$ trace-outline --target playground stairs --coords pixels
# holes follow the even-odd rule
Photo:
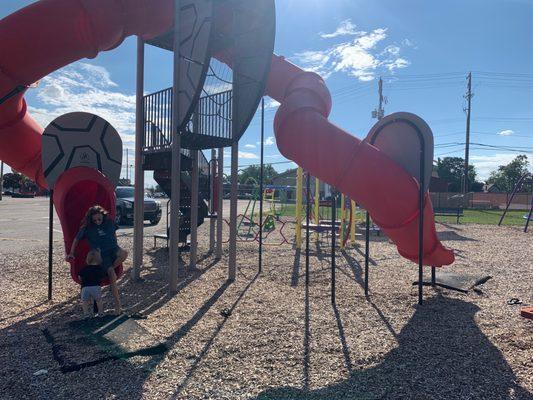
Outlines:
[[[181,156],[180,200],[180,214],[181,216],[179,242],[186,243],[187,237],[190,233],[191,229],[191,186],[192,161],[189,150],[183,149]],[[145,170],[154,170],[154,178],[161,188],[170,198],[172,194],[171,189],[171,161],[170,154],[162,153],[157,156],[151,158],[152,163],[155,159],[156,164],[151,164],[145,159]],[[199,167],[199,185],[198,208],[198,227],[203,223],[208,214],[208,208],[207,203],[210,198],[209,183],[210,181],[208,163],[203,154],[199,151],[199,165],[206,164],[205,168]]]
[[[229,117],[231,113],[231,90],[200,98],[197,107],[197,111],[191,117],[189,122],[181,132],[180,216],[181,215],[179,239],[180,243],[186,243],[191,230],[191,204],[192,172],[193,166],[192,151],[198,151],[199,188],[198,205],[198,227],[202,224],[205,218],[209,218],[208,204],[211,197],[210,188],[210,164],[201,150],[229,146],[231,142],[231,121]],[[165,111],[172,108],[172,89],[166,89],[144,97],[144,116],[143,169],[154,171],[154,178],[161,188],[170,198],[171,194],[172,132],[168,116],[164,115]],[[208,115],[209,109],[208,104],[218,100],[224,105],[218,108],[218,112],[228,113],[227,118],[219,116]]]
[[[191,231],[191,180],[190,171],[182,170],[181,174],[180,197],[180,213],[181,217],[180,226],[180,232],[179,239],[180,243],[186,243],[187,237]],[[198,226],[200,226],[204,221],[208,214],[208,207],[206,203],[209,199],[209,185],[207,185],[207,191],[205,187],[199,190],[198,203]],[[165,193],[170,197],[172,196],[171,187],[170,169],[154,170],[154,178]],[[182,160],[185,157],[182,153]],[[209,178],[207,176],[207,182],[209,182]],[[206,179],[201,179],[201,181]]]

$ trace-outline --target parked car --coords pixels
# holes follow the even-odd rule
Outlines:
[[[12,193],[12,198],[33,198],[35,197],[35,193],[28,192],[24,193],[17,192],[19,193]]]
[[[134,187],[122,186],[118,186],[116,189],[116,216],[115,220],[117,224],[130,224],[133,222],[134,214]],[[144,201],[144,220],[149,220],[152,225],[156,225],[160,222],[162,214],[160,202],[145,196]]]

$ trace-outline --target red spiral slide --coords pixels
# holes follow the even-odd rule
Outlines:
[[[418,182],[400,166],[377,148],[365,141],[361,141],[330,122],[327,118],[331,110],[331,96],[322,78],[314,73],[304,71],[280,57],[274,55],[266,93],[281,103],[274,122],[274,127],[278,148],[284,156],[296,162],[314,176],[330,184],[362,205],[386,234],[397,246],[399,253],[404,257],[414,262],[418,262],[419,190]],[[439,266],[448,265],[454,262],[453,251],[444,247],[437,238],[431,201],[427,195],[424,211],[424,236],[423,265]]]
[[[86,57],[95,57],[99,52],[116,48],[127,35],[138,35],[146,39],[154,37],[169,30],[172,24],[174,0],[40,0],[0,21],[0,129],[0,158],[12,167],[33,179],[42,187],[46,187],[41,166],[41,139],[42,129],[28,114],[23,96],[26,88],[48,74],[70,63]],[[278,146],[283,155],[295,161],[315,176],[337,188],[361,204],[369,211],[375,221],[396,244],[401,255],[416,262],[418,251],[418,184],[403,168],[374,146],[358,139],[332,124],[327,119],[331,109],[331,98],[323,80],[316,74],[303,71],[280,57],[273,56],[272,67],[267,86],[267,94],[281,103],[275,119],[275,129]],[[431,202],[427,200],[425,210],[424,264],[439,266],[451,264],[454,260],[453,252],[443,247],[436,235]],[[58,207],[58,214],[63,227],[66,247],[70,246],[79,223]],[[77,185],[76,190],[90,192],[90,186]],[[219,54],[218,58],[231,65],[229,56]],[[61,190],[67,192],[72,188],[66,187]],[[79,203],[80,209],[87,205]]]

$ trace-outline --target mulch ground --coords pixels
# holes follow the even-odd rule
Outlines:
[[[417,266],[401,258],[385,238],[371,237],[370,298],[364,297],[364,242],[359,237],[356,246],[337,253],[336,305],[332,305],[330,295],[331,274],[329,249],[325,239],[320,247],[312,241],[310,285],[305,285],[305,253],[299,254],[289,245],[264,247],[262,274],[257,275],[258,243],[239,243],[237,281],[227,283],[227,243],[220,262],[208,253],[208,226],[200,227],[199,264],[180,284],[178,294],[168,294],[168,250],[152,247],[152,239],[147,237],[141,283],[131,281],[128,272],[119,283],[126,312],[147,316],[136,322],[156,340],[167,345],[167,353],[109,360],[70,372],[62,371],[57,359],[68,362],[102,356],[100,349],[87,343],[59,348],[45,333],[56,332],[81,317],[77,285],[70,279],[67,266],[62,260],[63,248],[57,243],[54,260],[54,301],[47,302],[47,248],[33,252],[0,252],[0,398],[5,399],[259,399],[533,399],[533,321],[519,317],[520,305],[507,305],[509,298],[518,298],[525,304],[533,305],[533,233],[523,234],[520,228],[462,225],[437,225],[443,242],[457,251],[457,262],[448,270],[459,273],[493,276],[477,293],[462,294],[442,289],[425,288],[423,306],[417,306],[417,292],[411,283],[417,279]],[[120,237],[121,246],[131,251],[131,237]],[[108,290],[105,302],[112,308]],[[268,239],[276,243],[275,233]],[[290,238],[292,226],[285,232]]]

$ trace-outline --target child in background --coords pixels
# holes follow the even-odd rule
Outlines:
[[[102,259],[99,250],[90,250],[87,255],[86,262],[87,265],[79,272],[78,277],[81,283],[81,296],[82,306],[85,317],[90,316],[90,311],[93,301],[96,301],[99,313],[103,313],[101,289],[100,284],[103,279],[107,276],[106,272],[102,269]]]

